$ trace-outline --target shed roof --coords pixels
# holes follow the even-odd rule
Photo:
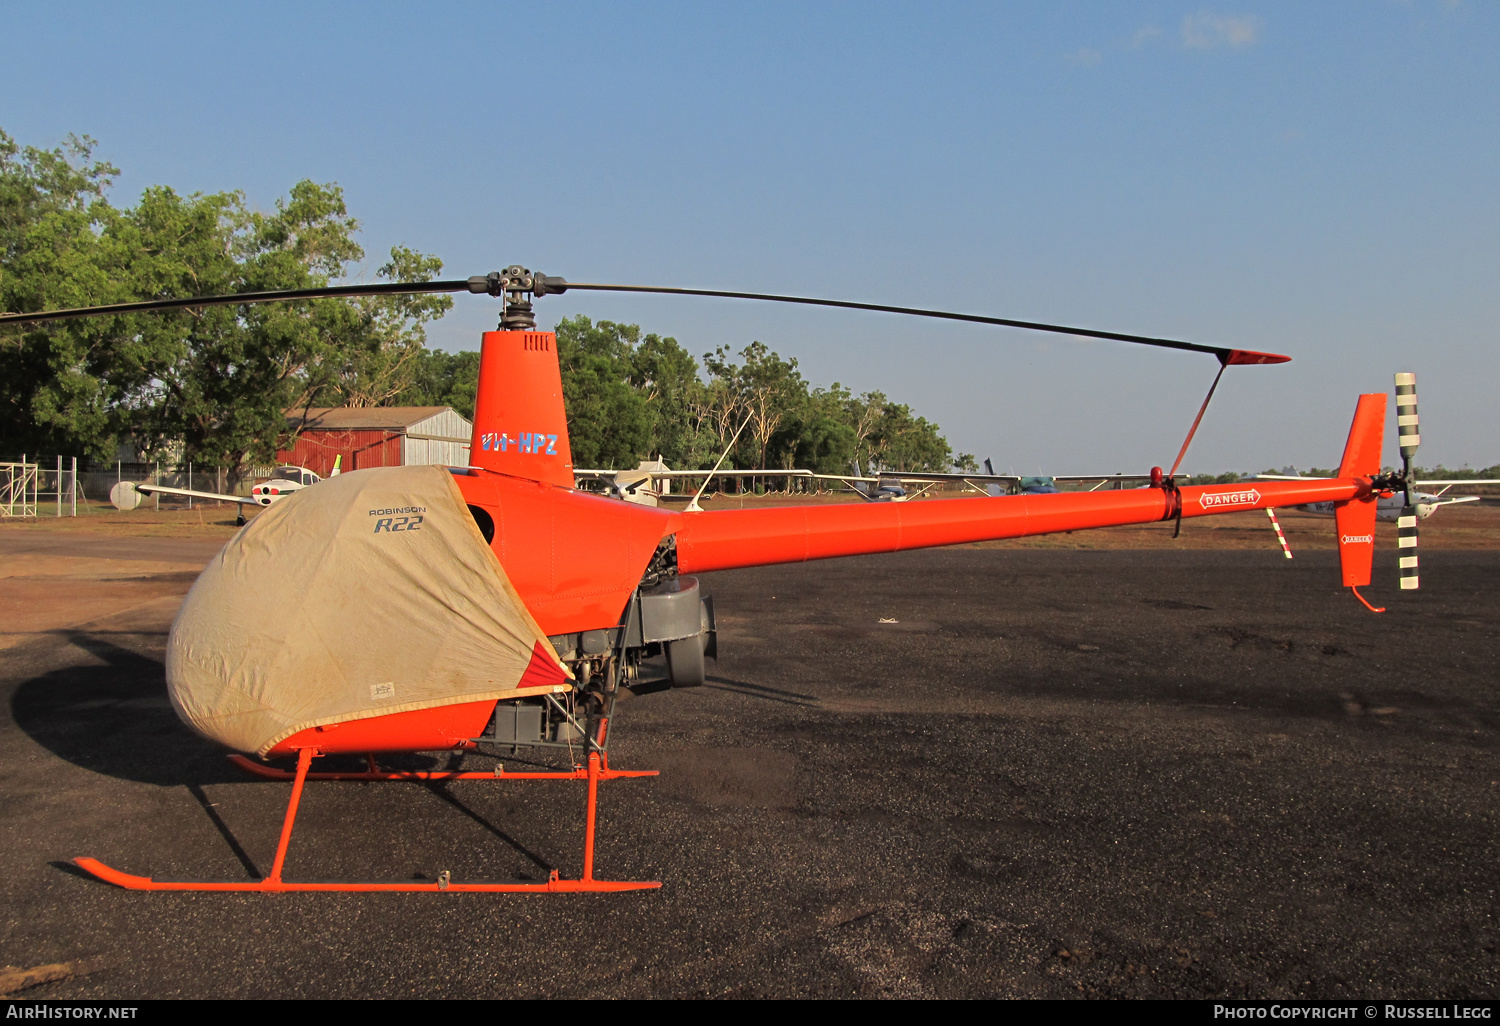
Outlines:
[[[285,410],[289,429],[296,431],[321,430],[382,430],[399,431],[413,426],[451,409],[447,406],[410,406],[406,407],[324,408],[309,408],[304,419],[302,409]]]

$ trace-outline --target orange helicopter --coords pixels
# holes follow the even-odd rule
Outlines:
[[[607,738],[617,693],[641,678],[645,661],[661,657],[671,686],[700,685],[716,648],[714,609],[695,575],[712,571],[1160,521],[1332,501],[1344,583],[1372,611],[1358,589],[1371,581],[1377,500],[1409,488],[1418,435],[1414,376],[1396,376],[1403,472],[1380,473],[1386,394],[1361,395],[1336,478],[1178,486],[1173,478],[1227,367],[1288,362],[1287,356],[1189,342],[951,312],[789,296],[676,288],[572,283],[515,266],[464,280],[350,286],[167,300],[0,316],[0,325],[99,315],[346,296],[470,291],[505,300],[499,329],[483,335],[470,467],[373,469],[344,474],[265,510],[229,542],[194,585],[168,637],[167,680],[175,711],[195,730],[240,752],[297,759],[290,772],[237,753],[229,757],[249,773],[293,782],[271,874],[257,881],[165,881],[125,873],[83,856],[74,864],[101,880],[134,890],[563,892],[655,889],[659,881],[601,881],[592,874],[600,781],[656,774],[610,767]],[[1214,355],[1220,367],[1169,472],[1152,467],[1148,487],[1126,490],[973,497],[922,503],[881,503],[703,511],[656,509],[575,489],[555,333],[537,330],[530,300],[573,290],[709,296],[886,312],[1086,336]],[[284,879],[283,868],[306,781],[583,780],[587,785],[584,850],[579,878],[518,881],[311,882]],[[568,750],[570,770],[393,772],[379,767],[378,754],[471,750],[479,747]],[[1402,590],[1417,587],[1416,512],[1408,507],[1399,523]],[[362,755],[366,769],[311,771],[314,758]]]

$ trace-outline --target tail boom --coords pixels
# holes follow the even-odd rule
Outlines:
[[[1357,587],[1369,583],[1378,492],[1372,478],[1379,474],[1386,397],[1379,393],[1361,396],[1337,478],[1324,479],[1262,480],[1240,484],[1176,487],[1172,483],[1129,491],[1039,494],[920,502],[695,512],[684,515],[677,542],[679,566],[689,573],[976,542],[1324,502],[1335,503],[1344,584]]]
[[[688,573],[913,549],[1175,519],[1179,511],[1184,518],[1313,502],[1344,501],[1372,494],[1367,477],[1206,486],[955,499],[904,503],[858,504],[686,513],[678,537],[679,566]]]

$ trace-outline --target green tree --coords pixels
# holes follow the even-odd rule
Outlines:
[[[423,350],[413,361],[409,382],[398,397],[400,405],[429,406],[449,406],[468,419],[473,420],[477,389],[480,352],[476,351],[463,351],[451,354],[438,350]]]
[[[752,469],[769,468],[772,454],[771,443],[785,423],[807,402],[807,386],[798,370],[796,360],[783,360],[761,342],[755,341],[739,353],[743,363],[737,364],[731,359],[728,347],[718,347],[713,353],[705,355],[705,366],[714,381],[723,386],[726,404],[743,412],[745,426],[742,445]]]
[[[390,397],[391,365],[400,370],[411,347],[421,348],[421,323],[447,308],[424,297],[383,297],[354,303],[332,300],[221,307],[121,318],[114,326],[104,378],[118,390],[117,423],[147,449],[181,446],[182,457],[238,474],[247,462],[266,462],[286,440],[284,410],[359,401]],[[248,211],[239,193],[181,196],[164,187],[148,189],[137,209],[120,212],[104,233],[106,265],[116,280],[130,281],[137,296],[179,296],[326,286],[364,256],[339,186],[302,181],[268,213]],[[429,277],[441,267],[437,260],[396,248],[380,276]]]
[[[639,328],[602,321],[596,326],[585,316],[560,321],[556,329],[558,350],[574,465],[581,467],[612,468],[632,467],[648,451],[653,439],[654,415],[644,394],[632,385],[634,344],[639,340]]]
[[[453,299],[445,295],[420,294],[388,297],[364,297],[353,301],[364,321],[364,330],[351,342],[338,367],[338,406],[359,407],[391,405],[454,405],[447,402],[416,402],[418,382],[431,355],[426,348],[425,323],[443,315],[452,307]],[[441,272],[442,261],[434,256],[422,254],[404,247],[392,248],[389,261],[378,270],[378,277],[390,281],[431,281]],[[472,392],[465,404],[472,417],[473,401]],[[477,385],[477,353],[473,376]]]
[[[112,287],[93,261],[99,245],[98,233],[113,213],[104,195],[119,169],[92,159],[93,139],[70,137],[64,145],[50,151],[21,146],[0,130],[0,309],[17,312],[84,305],[99,297],[118,298],[126,294]],[[75,438],[96,439],[110,432],[98,395],[101,387],[87,358],[87,343],[55,352],[50,339],[65,330],[16,327],[0,330],[0,437],[19,450],[77,451]],[[65,331],[73,336],[90,335],[75,324]]]
[[[0,429],[11,445],[35,451],[41,447],[109,458],[119,441],[237,473],[249,460],[266,461],[285,438],[285,408],[329,404],[370,404],[394,398],[411,385],[424,341],[423,324],[448,308],[447,297],[420,296],[200,308],[166,313],[91,318],[0,330]],[[116,209],[105,195],[116,169],[91,159],[92,140],[73,140],[53,151],[22,148],[0,132],[0,304],[15,311],[327,285],[364,256],[339,186],[302,181],[269,212],[250,211],[239,192],[182,196],[166,186],[148,188],[135,208]],[[379,275],[392,279],[428,280],[442,268],[438,259],[397,247]]]
[[[647,334],[635,345],[631,355],[631,384],[644,398],[652,414],[651,438],[646,455],[656,454],[670,465],[694,469],[715,456],[707,439],[702,436],[695,415],[695,404],[702,390],[698,364],[674,338]],[[628,330],[638,335],[639,327],[631,325]]]
[[[952,466],[952,450],[934,423],[913,415],[909,406],[891,401],[881,393],[868,393],[853,403],[857,430],[864,430],[861,444],[867,470],[872,474],[884,470],[945,472]]]

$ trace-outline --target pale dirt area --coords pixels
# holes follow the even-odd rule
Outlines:
[[[0,524],[0,650],[139,608],[153,609],[169,623],[176,606],[205,564],[235,532],[232,515],[216,509],[175,512],[143,510]]]

